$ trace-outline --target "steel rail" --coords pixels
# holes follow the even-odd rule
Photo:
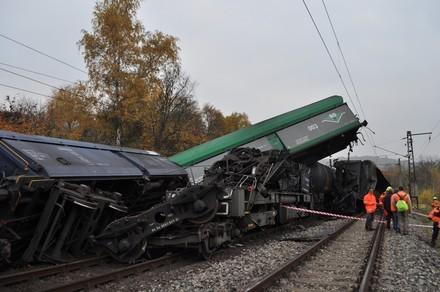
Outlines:
[[[250,292],[263,291],[271,286],[275,282],[281,278],[285,274],[300,264],[306,259],[308,258],[330,241],[337,237],[357,220],[351,220],[337,229],[337,230],[313,245],[302,253],[294,258],[283,265],[278,269],[265,276],[261,279],[255,282],[248,287],[245,291]]]
[[[128,276],[140,273],[175,263],[184,253],[177,253],[179,254],[168,255],[160,258],[139,263],[127,266],[122,268],[116,269],[110,272],[101,274],[65,284],[54,287],[50,287],[46,289],[40,290],[40,292],[69,291],[77,291],[81,290],[88,291],[95,288],[96,286],[104,284],[110,282],[119,280]]]
[[[384,217],[382,217],[376,229],[372,239],[373,243],[368,259],[359,288],[358,292],[365,292],[370,291],[371,285],[371,279],[375,268],[375,264],[378,257],[380,247],[383,241],[384,232],[385,228],[385,224],[383,222]]]
[[[108,256],[102,256],[98,257],[93,257],[62,264],[59,264],[47,267],[33,269],[25,271],[0,275],[0,287],[14,284],[27,281],[55,275],[61,273],[77,270],[84,267],[88,267],[99,264],[106,260],[111,258]]]

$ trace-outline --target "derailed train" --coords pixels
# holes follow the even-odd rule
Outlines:
[[[359,200],[369,187],[375,187],[379,192],[386,188],[387,182],[377,167],[370,161],[338,161],[333,169],[316,162],[320,159],[343,149],[358,139],[357,132],[362,125],[339,97],[331,97],[321,101],[214,140],[179,154],[168,160],[153,152],[36,136],[30,136],[0,131],[0,169],[2,173],[0,188],[0,261],[4,264],[39,261],[63,262],[91,252],[98,253],[107,252],[120,261],[132,263],[147,256],[153,256],[171,248],[195,248],[206,256],[226,242],[252,229],[282,223],[303,215],[283,207],[283,204],[348,213],[359,207]]]

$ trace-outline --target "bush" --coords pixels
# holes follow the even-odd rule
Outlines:
[[[419,194],[419,202],[421,209],[430,209],[431,207],[432,199],[435,194],[433,189],[431,188],[425,188],[427,189],[423,189]]]

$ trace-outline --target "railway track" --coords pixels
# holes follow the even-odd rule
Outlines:
[[[15,284],[29,281],[33,281],[47,277],[53,276],[61,273],[65,273],[101,264],[112,259],[108,256],[97,256],[83,259],[67,263],[61,264],[53,265],[46,267],[35,268],[23,271],[17,272],[11,272],[0,274],[0,287],[6,287]]]
[[[4,275],[0,277],[0,291],[88,291],[108,282],[120,280],[126,277],[167,266],[171,266],[181,259],[184,253],[178,253],[164,256],[160,258],[146,261],[131,265],[126,265],[110,268],[102,265],[107,260],[111,261],[110,257],[100,257],[92,258],[65,264],[58,265],[16,273]],[[53,284],[49,277],[60,275],[61,277],[70,272],[74,272],[83,269],[86,276],[70,277],[73,280],[60,284]],[[48,278],[49,280],[42,284],[37,282]],[[96,266],[95,271],[89,271],[86,269]],[[28,286],[22,286],[28,284],[23,282],[29,282]]]
[[[332,233],[270,273],[256,281],[248,285],[244,290],[248,292],[261,291],[362,291],[369,291],[375,264],[381,242],[383,238],[384,224],[379,224],[374,232],[365,232],[363,221],[357,221],[353,220],[348,222]]]
[[[13,291],[87,291],[104,284],[114,281],[118,281],[129,276],[159,269],[167,266],[171,269],[181,266],[193,264],[195,256],[189,261],[183,260],[182,253],[174,255],[161,258],[155,260],[142,262],[138,264],[126,266],[113,261],[111,257],[95,257],[69,263],[6,274],[0,275],[0,290]],[[240,241],[242,245],[253,241],[263,236],[265,237],[294,228],[297,224],[288,224],[269,229],[268,230],[247,234]],[[313,226],[322,222],[322,219],[311,218],[307,218],[299,221],[301,226]],[[226,250],[222,249],[219,253]]]

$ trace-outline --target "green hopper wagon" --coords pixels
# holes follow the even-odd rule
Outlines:
[[[357,133],[359,128],[366,125],[366,121],[360,122],[358,118],[350,109],[341,96],[332,96],[322,100],[271,118],[204,143],[170,157],[172,161],[185,168],[195,184],[203,178],[204,169],[209,167],[215,162],[221,159],[231,150],[238,147],[251,147],[265,151],[274,149],[288,151],[297,162],[310,164],[346,148],[353,141],[357,141]]]

